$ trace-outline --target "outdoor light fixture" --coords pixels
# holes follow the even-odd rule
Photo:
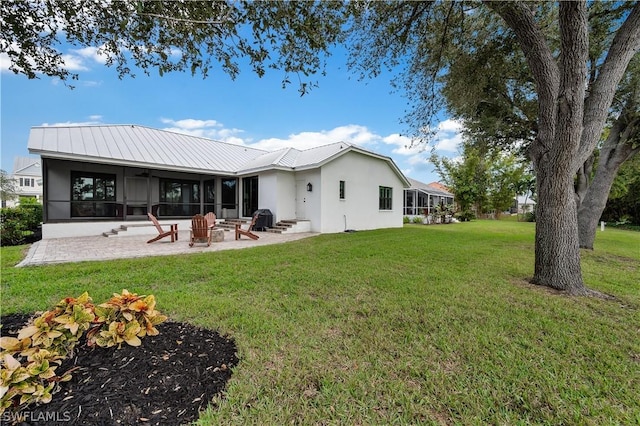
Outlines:
[[[309,182],[307,185],[307,190],[308,192],[312,192],[312,188],[313,188],[311,183]]]

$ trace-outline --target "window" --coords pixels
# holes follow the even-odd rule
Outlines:
[[[159,196],[160,202],[158,213],[161,216],[191,216],[200,213],[200,185],[198,181],[194,181],[167,179],[160,179],[160,192]]]
[[[345,199],[345,181],[341,181],[343,180],[339,181],[339,198],[341,199]]]
[[[388,187],[380,186],[379,189],[379,210],[392,210],[392,188]]]
[[[236,186],[237,182],[236,179],[222,179],[221,183],[222,191],[222,208],[232,209],[236,209]]]
[[[84,172],[72,172],[71,177],[71,217],[115,217],[116,181],[115,175]]]

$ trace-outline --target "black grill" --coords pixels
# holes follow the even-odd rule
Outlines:
[[[273,226],[273,215],[269,209],[259,209],[254,212],[253,216],[258,215],[257,219],[253,228],[258,231],[265,231]]]

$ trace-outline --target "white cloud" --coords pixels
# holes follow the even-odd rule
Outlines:
[[[308,149],[341,141],[348,142],[361,146],[374,144],[382,138],[368,130],[365,126],[353,125],[345,125],[329,130],[323,130],[315,132],[303,132],[289,135],[287,138],[273,138],[263,139],[252,144],[253,147],[270,151],[291,147],[302,150]]]
[[[8,72],[11,63],[8,54],[4,53],[0,53],[0,72]]]
[[[170,125],[162,129],[169,131],[217,140],[229,143],[244,145],[245,141],[239,136],[243,131],[239,129],[229,128],[225,128],[222,123],[215,120],[186,119],[176,120],[165,118],[160,118],[162,123]]]
[[[107,61],[107,57],[102,52],[103,46],[99,47],[87,47],[80,49],[72,50],[73,53],[83,58],[89,59],[100,64],[104,65]]]
[[[175,120],[162,118],[161,121],[166,124],[170,124],[178,128],[189,130],[197,130],[206,128],[217,127],[222,127],[222,125],[215,120],[205,120],[189,119]]]
[[[62,55],[63,64],[63,68],[69,71],[86,71],[90,69],[85,65],[85,61],[83,57],[77,55],[71,54]]]
[[[380,136],[372,132],[366,126],[352,125],[339,126],[330,130],[312,131],[292,134],[285,138],[267,138],[256,141],[242,136],[245,130],[234,128],[228,128],[216,120],[186,119],[176,120],[162,117],[161,122],[168,125],[165,130],[207,138],[240,145],[250,145],[255,148],[270,151],[291,147],[303,150],[342,141],[349,142],[361,146],[372,145],[382,140]]]
[[[48,127],[68,127],[81,126],[96,125],[105,124],[101,122],[101,116],[90,116],[88,121],[75,122],[69,121],[65,122],[49,123],[42,123],[41,126]]]
[[[392,134],[382,139],[383,143],[394,146],[396,147],[392,149],[393,154],[404,155],[414,155],[423,151],[424,150],[424,146],[420,144],[412,144],[411,138],[397,134]]]
[[[463,128],[461,123],[455,120],[449,119],[439,123],[437,131],[434,137],[434,148],[439,151],[457,152],[459,146],[462,142],[462,132]]]
[[[462,142],[462,126],[460,122],[448,119],[438,124],[437,129],[430,144],[438,151],[447,151],[456,152],[460,143]],[[385,144],[393,146],[392,152],[398,155],[409,156],[412,158],[426,158],[421,154],[428,149],[428,145],[424,143],[415,142],[409,137],[398,134],[392,134],[381,139]]]
[[[439,131],[448,132],[458,132],[462,131],[463,127],[462,125],[463,124],[458,121],[450,119],[447,119],[439,124],[438,129]]]
[[[462,142],[462,134],[456,134],[451,137],[438,137],[437,143],[435,145],[435,149],[439,151],[443,151],[454,152],[458,151],[458,147]]]

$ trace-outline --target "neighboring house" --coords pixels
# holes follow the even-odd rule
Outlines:
[[[441,204],[448,205],[454,203],[454,194],[440,188],[446,188],[440,184],[437,186],[432,183],[426,184],[410,178],[409,177],[410,187],[404,189],[404,215],[410,217],[424,215],[425,211],[430,215],[437,205]]]
[[[41,156],[44,180],[44,215],[43,238],[68,235],[100,235],[98,228],[145,219],[148,211],[162,219],[188,219],[198,213],[214,212],[218,218],[249,218],[257,209],[270,209],[274,222],[293,219],[308,221],[310,231],[327,233],[403,226],[402,190],[410,185],[392,159],[344,142],[336,143],[306,150],[287,148],[273,152],[135,125],[102,125],[65,127],[35,127],[31,129],[28,145],[29,151]]]
[[[526,213],[533,212],[536,202],[532,200],[530,196],[519,195],[514,199],[514,203],[510,211],[513,214],[522,214]]]
[[[42,183],[42,173],[41,162],[39,158],[25,157],[15,157],[13,171],[10,178],[14,179],[16,192],[18,196],[16,199],[3,201],[4,207],[16,207],[19,203],[19,197],[34,198],[39,202],[42,202],[42,196],[43,192]]]

